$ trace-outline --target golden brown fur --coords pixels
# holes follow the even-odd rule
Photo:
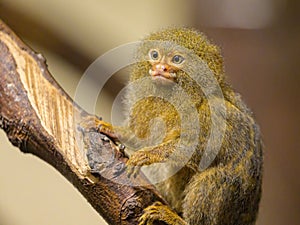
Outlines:
[[[156,185],[158,189],[181,218],[169,211],[159,204],[149,207],[141,219],[141,224],[150,224],[154,220],[161,220],[169,224],[212,225],[246,225],[255,224],[261,192],[262,170],[262,145],[259,129],[254,120],[251,112],[242,101],[240,95],[233,90],[226,82],[223,67],[223,60],[218,47],[209,42],[203,34],[192,29],[182,28],[169,28],[149,35],[145,40],[169,41],[190,50],[204,61],[213,73],[222,91],[226,108],[226,116],[218,115],[217,122],[225,119],[226,129],[220,150],[210,166],[203,171],[199,167],[209,137],[211,126],[211,113],[208,100],[199,85],[186,75],[184,71],[179,71],[175,82],[183,88],[190,98],[190,103],[197,109],[200,129],[196,149],[192,156],[184,166],[180,164],[184,159],[185,151],[174,151],[180,139],[181,125],[182,120],[176,108],[165,99],[153,96],[137,100],[136,96],[142,96],[146,89],[159,93],[171,88],[154,84],[150,87],[141,85],[134,90],[129,90],[126,99],[130,111],[127,128],[138,139],[143,139],[142,143],[137,145],[127,164],[131,168],[170,161],[172,165],[179,165],[181,169],[176,174],[164,181]],[[150,65],[146,60],[134,66],[130,79],[131,83],[148,76]],[[164,123],[164,133],[163,138],[159,133],[160,129],[150,128],[151,124],[158,116]],[[180,99],[176,96],[177,92],[171,91],[173,100]],[[118,129],[124,139],[131,138]],[[153,145],[155,138],[162,138],[162,141]],[[145,141],[149,136],[152,141]]]

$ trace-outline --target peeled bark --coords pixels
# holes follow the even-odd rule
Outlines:
[[[46,62],[42,55],[35,52],[26,45],[0,20],[0,126],[6,133],[11,143],[16,146],[23,152],[35,155],[52,165],[56,169],[72,183],[90,203],[101,216],[110,224],[137,224],[143,209],[156,201],[166,203],[149,183],[145,177],[140,176],[135,179],[129,179],[124,171],[124,164],[126,160],[113,142],[102,134],[93,131],[79,132],[77,122],[89,115],[77,105],[72,100],[57,83],[48,71]],[[141,186],[136,186],[132,184],[144,184]]]

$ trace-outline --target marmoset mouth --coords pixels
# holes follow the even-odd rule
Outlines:
[[[159,80],[165,82],[174,82],[176,77],[176,73],[172,72],[161,71],[155,70],[150,69],[149,72],[149,73],[151,76],[153,80]]]

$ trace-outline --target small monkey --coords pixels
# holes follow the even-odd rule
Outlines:
[[[254,224],[256,220],[261,193],[263,154],[260,131],[251,112],[241,99],[240,95],[233,90],[226,80],[223,67],[223,60],[219,48],[213,44],[201,33],[193,29],[185,28],[168,28],[151,34],[145,38],[144,42],[165,42],[174,44],[169,46],[165,45],[150,46],[146,44],[140,47],[138,55],[143,55],[144,59],[134,65],[130,78],[130,82],[135,82],[144,78],[149,80],[128,91],[125,102],[128,106],[128,121],[126,127],[114,127],[102,121],[96,121],[99,126],[99,131],[108,134],[113,138],[127,141],[129,146],[133,146],[127,165],[129,175],[134,176],[141,167],[169,162],[170,168],[177,168],[175,172],[164,180],[156,184],[157,189],[169,203],[172,209],[158,202],[146,208],[140,219],[140,225],[151,224],[157,220],[162,221],[170,225],[249,225]],[[212,113],[207,93],[218,103],[220,96],[214,95],[215,91],[206,75],[196,71],[202,82],[200,86],[187,72],[184,68],[189,64],[190,54],[194,54],[208,66],[221,91],[226,114],[217,114],[215,120],[216,124],[224,122],[224,133],[217,153],[206,168],[200,169],[201,160],[213,154],[206,150],[209,141],[212,127]],[[195,126],[198,130],[193,128],[184,130],[182,126],[183,121],[190,118],[179,115],[177,107],[185,108],[188,105],[192,105],[196,113]],[[190,140],[198,140],[190,157],[186,157],[187,149],[178,147],[181,139],[190,136],[196,137],[187,140],[187,147]],[[159,118],[164,125],[151,126],[155,118]],[[164,93],[141,98],[148,90],[151,93]],[[167,173],[169,169],[152,172],[152,177],[159,173]],[[184,91],[189,97],[179,96],[180,90]],[[181,46],[189,51],[183,51],[175,46]],[[218,145],[216,140],[210,140],[212,145]],[[171,101],[180,103],[176,107]],[[190,70],[197,71],[197,65]],[[206,94],[204,89],[208,90]]]

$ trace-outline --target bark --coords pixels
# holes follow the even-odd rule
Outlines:
[[[90,203],[99,214],[110,224],[137,224],[143,209],[156,201],[166,203],[152,186],[148,182],[145,177],[140,176],[135,179],[129,179],[124,171],[124,164],[126,160],[113,142],[103,135],[92,130],[84,132],[78,131],[78,122],[89,115],[82,109],[76,105],[52,77],[47,68],[46,62],[42,55],[35,52],[26,45],[11,31],[9,27],[0,20],[0,126],[6,133],[11,143],[16,146],[23,152],[35,155],[52,165],[56,169],[73,184]],[[136,187],[132,184],[144,184]]]

